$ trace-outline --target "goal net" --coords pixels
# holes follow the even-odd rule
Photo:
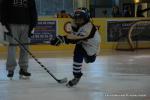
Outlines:
[[[121,27],[119,29],[119,33],[118,31],[119,35],[117,41],[116,39],[117,44],[116,46],[116,50],[129,50],[144,49],[150,48],[150,20],[139,20],[135,21],[129,21],[122,23],[121,22]]]

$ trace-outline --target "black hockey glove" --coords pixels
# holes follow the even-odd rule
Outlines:
[[[79,28],[80,27],[76,27],[72,26],[72,30],[75,32],[78,32]]]
[[[56,46],[58,46],[62,44],[68,44],[68,40],[66,36],[61,36],[59,35],[55,37],[55,38],[50,41],[50,44]]]

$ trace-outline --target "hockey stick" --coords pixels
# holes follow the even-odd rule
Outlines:
[[[9,33],[5,33],[12,38],[16,41],[17,41],[20,46],[34,59],[47,73],[55,79],[58,83],[63,84],[61,83],[66,83],[67,82],[67,78],[59,79],[56,78],[47,68],[48,67],[46,67],[33,55],[24,45],[11,34]]]
[[[22,45],[25,45],[23,46],[28,45],[49,45],[51,44],[47,42],[49,41],[45,41],[41,43],[22,43]],[[11,46],[19,46],[19,44],[8,44]]]

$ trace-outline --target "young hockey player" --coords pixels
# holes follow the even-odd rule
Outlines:
[[[58,36],[54,39],[51,42],[52,45],[59,45],[63,43],[67,44],[72,43],[72,44],[76,44],[74,52],[73,61],[73,72],[74,78],[67,83],[66,86],[71,87],[77,84],[81,78],[82,74],[82,66],[83,60],[87,63],[93,63],[96,59],[96,55],[99,49],[100,45],[100,35],[98,31],[91,21],[90,20],[90,16],[88,10],[89,9],[83,8],[79,8],[75,10],[72,19],[72,29],[71,33],[66,36]]]

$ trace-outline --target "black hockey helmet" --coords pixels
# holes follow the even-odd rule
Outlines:
[[[73,18],[75,20],[79,19],[83,19],[84,21],[84,23],[86,23],[90,21],[90,17],[89,10],[87,8],[83,7],[82,8],[78,8],[74,11]]]

